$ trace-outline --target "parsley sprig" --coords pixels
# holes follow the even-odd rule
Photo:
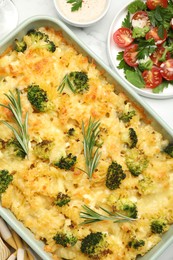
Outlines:
[[[144,10],[146,10],[146,5],[143,1],[139,0],[136,0],[134,1],[130,4],[128,6],[128,12],[132,14],[133,14],[138,11],[141,10],[139,11]]]
[[[155,27],[158,27],[158,34],[161,39],[165,38],[164,37],[164,31],[165,29],[168,30],[170,26],[170,21],[173,16],[173,6],[170,2],[167,8],[162,8],[161,6],[157,6],[156,9],[152,10],[149,13],[148,11],[148,16],[152,25]]]
[[[81,206],[83,207],[84,211],[80,212],[80,218],[86,219],[80,224],[89,224],[106,220],[109,221],[113,221],[115,223],[119,223],[131,221],[136,220],[134,219],[124,215],[117,212],[115,213],[111,212],[104,208],[100,207],[107,215],[103,215],[93,210],[87,206],[85,205]]]
[[[72,4],[71,10],[72,12],[77,11],[82,7],[82,0],[67,0],[67,4],[68,3]]]
[[[169,84],[173,84],[173,81],[169,81],[163,80],[163,81],[160,85],[153,89],[152,90],[153,93],[159,93],[163,92],[164,89],[168,88]]]
[[[144,88],[145,84],[144,79],[143,79],[141,71],[137,68],[135,68],[137,69],[133,71],[129,70],[126,70],[125,75],[125,76],[129,82],[138,88]]]
[[[122,27],[129,28],[133,27],[132,26],[131,19],[130,18],[130,14],[128,11],[126,16],[122,22]]]
[[[144,58],[149,56],[156,50],[157,46],[155,44],[154,39],[147,39],[149,40],[143,39],[141,38],[138,42],[138,48],[137,59],[144,59]]]
[[[120,51],[122,52],[118,52],[117,56],[117,60],[119,60],[120,61],[118,66],[116,67],[119,69],[123,69],[124,71],[129,70],[133,70],[134,72],[134,68],[130,66],[125,62],[123,57],[124,53],[124,51]]]

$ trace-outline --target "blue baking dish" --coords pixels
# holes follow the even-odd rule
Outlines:
[[[22,38],[27,32],[29,30],[33,28],[37,29],[37,28],[45,26],[51,27],[56,30],[61,31],[63,35],[69,43],[73,45],[77,51],[88,57],[89,59],[94,60],[100,70],[104,71],[104,74],[108,81],[116,85],[116,91],[125,93],[134,104],[140,107],[140,108],[149,120],[153,127],[158,131],[162,133],[164,137],[171,141],[173,138],[173,130],[146,104],[136,92],[132,89],[116,74],[96,55],[81,41],[77,38],[75,34],[62,22],[57,19],[45,16],[35,16],[26,20],[22,23],[11,33],[4,39],[0,43],[0,53],[2,53],[8,46],[12,44],[16,38]],[[7,209],[3,208],[0,204],[0,215],[28,244],[43,260],[48,260],[52,259],[51,255],[44,251],[44,245],[42,242],[35,239],[31,231],[25,227],[21,222],[17,220],[13,214]],[[162,240],[151,250],[144,256],[138,259],[145,260],[156,260],[166,249],[173,241],[173,226],[164,234]]]

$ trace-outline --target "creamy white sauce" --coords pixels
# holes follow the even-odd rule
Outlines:
[[[133,27],[144,28],[147,24],[147,19],[140,19],[138,20],[132,19],[132,25]]]
[[[100,17],[105,10],[107,6],[107,1],[109,0],[83,0],[82,5],[82,7],[77,11],[72,12],[71,10],[72,4],[66,2],[68,1],[64,0],[56,0],[57,5],[59,9],[63,16],[64,16],[69,20],[80,23],[84,23],[93,21]]]

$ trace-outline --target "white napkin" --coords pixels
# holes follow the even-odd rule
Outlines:
[[[0,216],[0,260],[13,260],[17,259],[18,260],[34,260],[34,257],[29,249],[28,245],[21,239],[15,231],[8,227],[8,226],[2,218]]]

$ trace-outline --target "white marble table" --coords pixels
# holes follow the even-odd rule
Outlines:
[[[110,8],[106,16],[99,22],[95,25],[84,29],[76,28],[69,26],[73,32],[99,56],[105,63],[109,65],[107,57],[106,47],[107,35],[110,26],[115,14],[122,8],[124,4],[125,4],[130,0],[112,0]],[[19,14],[19,23],[32,16],[37,15],[45,15],[53,17],[58,19],[58,16],[54,7],[53,0],[13,0],[18,10]],[[156,100],[142,97],[144,101],[148,103],[173,130],[173,99],[160,100]],[[162,255],[158,260],[173,260],[173,245],[171,245]]]

